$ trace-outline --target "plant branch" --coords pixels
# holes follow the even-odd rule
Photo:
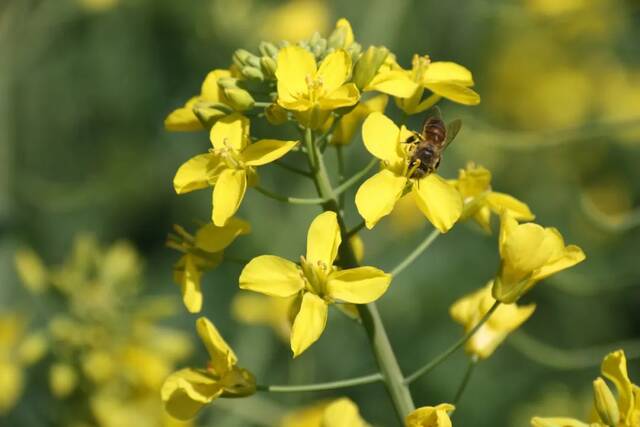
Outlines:
[[[457,390],[454,398],[452,404],[456,406],[460,401],[463,394],[468,384],[473,372],[478,360],[476,356],[472,356],[469,361],[468,365],[463,378]]]
[[[431,245],[440,234],[439,230],[434,229],[411,253],[394,268],[392,269],[390,274],[395,277],[399,274],[406,268]]]
[[[295,385],[257,385],[255,390],[259,391],[279,393],[309,392],[316,391],[333,390],[361,385],[382,381],[383,376],[379,373],[369,375],[331,382],[318,383]]]
[[[260,186],[253,187],[259,192],[268,197],[282,202],[293,204],[307,205],[312,204],[323,204],[327,202],[327,198],[298,198],[285,196],[266,189]]]
[[[500,301],[496,301],[489,310],[471,330],[450,347],[423,366],[408,376],[405,380],[405,384],[410,384],[422,376],[428,373],[444,361],[457,350],[463,346],[480,328],[491,316],[500,305]]]

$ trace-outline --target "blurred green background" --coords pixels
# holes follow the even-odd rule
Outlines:
[[[167,133],[162,119],[196,92],[208,70],[227,67],[234,49],[256,50],[259,40],[301,39],[317,30],[326,35],[339,17],[349,18],[359,43],[385,45],[396,53],[399,63],[408,67],[413,53],[428,54],[435,60],[452,60],[471,69],[483,100],[479,107],[461,107],[445,101],[440,104],[446,119],[463,118],[463,129],[439,171],[450,179],[470,160],[493,171],[493,187],[527,202],[541,224],[559,227],[568,242],[580,245],[587,254],[586,262],[541,284],[524,299],[538,303],[537,313],[522,328],[527,335],[507,341],[490,359],[479,364],[454,418],[455,426],[525,426],[532,415],[570,415],[585,419],[590,385],[602,356],[618,341],[632,341],[626,350],[637,357],[640,330],[640,3],[632,0],[374,1],[266,0],[2,0],[0,10],[0,311],[18,310],[33,319],[33,328],[46,324],[48,312],[21,285],[14,268],[14,252],[21,247],[32,247],[49,264],[61,264],[79,232],[93,232],[104,245],[123,238],[130,240],[144,258],[146,294],[171,295],[179,304],[181,295],[170,274],[178,255],[163,245],[172,224],[193,225],[209,218],[210,191],[175,196],[171,179],[180,164],[209,145],[205,133]],[[498,261],[496,239],[465,223],[437,241],[416,263],[399,277],[378,305],[402,366],[408,373],[456,340],[462,330],[449,319],[448,306],[460,296],[485,284],[495,272]],[[238,353],[242,365],[257,374],[260,383],[299,383],[334,380],[372,372],[375,368],[364,332],[335,312],[321,341],[293,362],[287,346],[267,327],[242,325],[231,316],[230,307],[241,266],[227,264],[204,276],[204,310]],[[379,426],[395,426],[394,412],[381,385],[373,384],[333,394],[259,395],[241,401],[216,401],[195,424],[227,427],[270,425],[290,409],[336,395],[352,397],[368,421]],[[307,225],[318,211],[316,207],[288,207],[250,191],[238,215],[254,224],[252,235],[239,239],[227,252],[242,259],[268,252],[295,259],[302,252]],[[401,210],[372,230],[363,232],[366,263],[390,269],[430,231],[411,210]],[[35,367],[18,406],[0,419],[1,426],[57,426],[45,413],[55,410],[46,379]],[[462,351],[412,387],[418,404],[425,405],[451,400],[464,371],[465,357]],[[310,185],[294,183],[284,172],[268,166],[262,177],[267,186],[289,194],[314,196]],[[181,308],[168,322],[192,336],[196,352],[181,366],[201,364],[207,359],[193,328],[194,317]],[[357,171],[367,160],[359,138],[347,150],[348,170]],[[640,380],[637,358],[630,363],[631,377]],[[353,225],[359,221],[353,209],[346,214]],[[549,348],[532,348],[527,336]],[[409,122],[415,129],[423,118],[412,117]]]

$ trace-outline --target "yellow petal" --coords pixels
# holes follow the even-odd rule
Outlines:
[[[326,93],[331,93],[340,87],[348,79],[351,72],[351,56],[343,49],[338,49],[325,57],[320,66],[317,72],[316,78],[322,82],[322,86]]]
[[[286,104],[294,103],[300,98],[308,94],[307,79],[309,75],[312,79],[316,72],[316,64],[314,56],[308,51],[298,46],[288,46],[281,49],[278,54],[276,73],[278,93],[278,103],[287,108]]]
[[[208,73],[203,82],[201,89],[201,96],[203,100],[214,102],[225,102],[223,91],[221,91],[217,81],[222,78],[227,78],[231,77],[231,72],[228,70],[218,69],[212,71]]]
[[[418,408],[408,415],[405,420],[406,427],[452,427],[452,425],[448,413],[455,409],[454,405],[446,404],[440,404],[435,407],[427,406]]]
[[[199,99],[199,97],[193,97],[187,102],[185,106],[174,110],[165,118],[164,123],[165,129],[169,131],[195,131],[202,130],[203,126],[200,121],[193,112],[193,107]]]
[[[239,285],[241,289],[249,290],[265,294],[270,296],[285,297],[292,296],[304,288],[304,279],[301,277],[299,267],[294,263],[285,259],[276,256],[264,255],[252,259],[242,270],[239,280]]]
[[[400,130],[393,121],[383,114],[378,112],[374,112],[365,119],[362,129],[362,135],[365,146],[370,153],[376,157],[392,164],[402,160],[400,148]]]
[[[472,73],[465,67],[452,62],[439,61],[430,63],[423,75],[423,84],[436,83],[455,83],[462,86],[472,86],[473,82]]]
[[[491,192],[484,198],[494,212],[499,213],[507,209],[514,219],[522,221],[529,221],[534,220],[535,216],[526,204],[507,194],[495,192]]]
[[[65,363],[56,363],[51,366],[49,373],[49,384],[53,395],[59,399],[64,399],[76,388],[78,381],[78,375],[72,366]]]
[[[245,170],[225,169],[219,176],[213,191],[213,202],[212,219],[214,224],[218,226],[224,226],[229,219],[236,213],[241,203],[245,193],[247,185],[247,178]]]
[[[242,151],[247,145],[249,138],[249,128],[250,124],[249,119],[237,113],[233,113],[218,120],[212,127],[210,133],[210,141],[215,149],[231,148],[235,150]]]
[[[368,426],[361,417],[357,406],[354,402],[347,398],[342,398],[334,401],[326,407],[322,419],[322,426],[329,427],[364,427]]]
[[[222,387],[212,378],[201,371],[197,371],[191,368],[187,368],[176,372],[169,376],[165,381],[161,390],[161,397],[167,411],[172,417],[182,420],[187,420],[193,418],[204,405],[211,402],[222,393]]]
[[[537,224],[531,223],[519,224],[510,234],[504,243],[502,258],[507,266],[511,269],[524,275],[528,273],[532,273],[536,270],[544,266],[549,260],[557,259],[557,255],[562,253],[564,246],[561,236],[554,232],[550,229],[546,229]]]
[[[293,323],[291,335],[291,347],[294,357],[298,356],[303,352],[319,338],[324,330],[326,325],[328,310],[328,305],[323,299],[307,291],[303,297],[300,309]]]
[[[230,371],[233,366],[237,363],[237,358],[234,352],[222,337],[211,321],[204,317],[199,317],[196,322],[196,329],[210,356],[210,365],[215,374],[223,376]]]
[[[341,241],[341,236],[336,213],[328,211],[317,216],[312,222],[308,230],[306,258],[308,263],[314,265],[321,263],[327,266],[332,266],[337,254]]]
[[[180,281],[184,305],[190,313],[199,313],[202,307],[203,298],[201,290],[201,272],[197,267],[192,255],[185,255],[184,260],[184,271]]]
[[[558,417],[547,418],[537,417],[533,417],[531,420],[531,426],[534,427],[598,427],[598,424],[592,425],[588,424],[575,419],[570,418]]]
[[[586,256],[580,247],[574,245],[570,245],[565,247],[562,255],[558,258],[546,264],[534,274],[533,279],[536,280],[541,280],[551,275],[563,270],[571,267],[583,261],[586,257]]]
[[[461,215],[463,207],[462,198],[457,190],[445,180],[436,174],[431,174],[423,178],[413,184],[413,193],[418,207],[428,219],[440,232],[444,233],[451,229]]]
[[[378,73],[369,83],[364,90],[374,90],[400,98],[408,98],[414,95],[415,93],[420,87],[417,83],[412,80],[406,71],[402,70],[392,70]]]
[[[348,83],[329,93],[319,99],[318,103],[320,110],[331,110],[354,105],[358,102],[360,94],[354,83]]]
[[[392,276],[381,270],[373,267],[359,267],[334,272],[329,275],[327,285],[327,294],[332,298],[336,300],[357,304],[366,304],[374,301],[381,297],[387,290],[391,282]]]
[[[359,188],[355,197],[355,203],[359,213],[365,221],[368,229],[373,228],[378,221],[383,217],[391,213],[396,203],[401,197],[407,181],[405,177],[395,175],[394,173],[386,169],[384,169],[375,175],[366,180]]]
[[[247,166],[260,166],[274,161],[280,158],[289,152],[299,141],[286,141],[266,139],[250,144],[242,153],[242,157]]]
[[[476,105],[480,103],[480,96],[473,90],[467,87],[453,83],[444,82],[440,83],[433,83],[425,84],[425,88],[442,97],[464,105]]]
[[[619,408],[623,419],[627,419],[634,406],[632,388],[632,384],[628,376],[626,358],[623,350],[617,350],[607,355],[602,362],[601,369],[603,376],[613,382],[618,392],[619,398]]]
[[[235,218],[230,218],[223,227],[219,227],[214,224],[209,223],[199,229],[195,235],[195,243],[197,247],[205,251],[213,253],[221,251],[227,247],[240,235],[248,234],[252,228],[248,222]]]
[[[27,248],[20,248],[15,252],[14,263],[20,280],[29,291],[35,294],[40,294],[45,291],[48,285],[48,271],[42,260],[34,250]]]
[[[173,181],[174,188],[177,194],[182,194],[207,187],[212,184],[212,178],[211,174],[216,167],[218,160],[215,155],[208,153],[197,155],[181,165],[176,174]]]

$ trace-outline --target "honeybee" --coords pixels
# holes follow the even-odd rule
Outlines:
[[[460,128],[460,121],[457,120],[451,123],[448,130],[444,122],[438,115],[436,116],[428,115],[423,123],[420,133],[414,132],[412,136],[407,139],[404,143],[411,144],[409,151],[410,155],[409,170],[412,171],[411,178],[415,178],[419,179],[437,170],[440,164],[443,152],[456,135]]]

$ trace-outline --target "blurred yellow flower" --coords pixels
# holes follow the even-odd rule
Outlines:
[[[482,166],[477,166],[472,163],[468,163],[466,168],[459,171],[458,180],[449,180],[459,191],[464,201],[464,209],[460,219],[463,220],[471,218],[483,228],[486,232],[491,232],[491,226],[490,221],[491,213],[499,214],[504,210],[508,211],[514,219],[521,221],[532,221],[535,217],[526,204],[507,194],[493,191],[491,187],[491,172]]]
[[[254,258],[244,267],[239,280],[241,289],[250,290],[272,296],[286,298],[296,296],[299,307],[294,317],[291,335],[291,348],[295,358],[317,340],[325,329],[329,305],[337,301],[358,304],[365,304],[376,300],[386,292],[391,280],[390,275],[374,267],[362,267],[340,270],[333,265],[341,242],[341,236],[336,214],[332,212],[324,212],[316,217],[308,229],[306,257],[301,257],[300,265],[276,256],[265,255]]]
[[[406,427],[453,427],[449,415],[449,413],[455,409],[453,405],[445,403],[433,407],[429,406],[421,407],[415,410],[406,417],[405,422]]]
[[[318,31],[322,33],[328,28],[330,15],[329,7],[324,1],[316,0],[289,0],[280,6],[272,9],[264,19],[261,31],[264,39],[273,40],[279,40],[298,41],[310,37],[314,32]]]
[[[266,325],[270,327],[275,331],[279,338],[289,343],[291,331],[290,312],[296,297],[284,298],[279,298],[262,295],[249,294],[242,292],[236,294],[233,300],[231,309],[234,318],[239,321],[251,325]]]
[[[501,260],[498,274],[494,281],[492,296],[503,303],[509,304],[516,301],[539,281],[562,270],[569,268],[585,259],[585,255],[580,247],[573,245],[565,246],[562,236],[556,228],[544,228],[537,224],[531,223],[519,224],[508,211],[503,211],[501,218],[501,226],[499,240],[499,249]]]
[[[49,374],[49,382],[51,391],[55,397],[61,399],[65,398],[75,390],[78,382],[78,376],[75,370],[71,365],[64,363],[56,363],[50,367]]]
[[[48,283],[48,272],[41,259],[33,250],[26,248],[22,248],[17,251],[15,255],[15,265],[20,279],[26,288],[32,293],[37,294],[44,292],[46,290]]]
[[[361,125],[364,120],[370,113],[377,112],[383,113],[387,105],[388,99],[387,95],[378,95],[365,101],[358,103],[356,107],[350,112],[342,116],[339,123],[335,128],[329,143],[336,145],[345,145],[351,142],[356,131]],[[327,129],[332,123],[327,123]]]
[[[523,324],[533,313],[535,309],[535,305],[518,306],[514,304],[501,304],[492,315],[476,332],[466,343],[465,348],[466,352],[481,359],[488,358],[510,333]],[[495,299],[491,296],[492,282],[489,282],[485,287],[459,299],[450,307],[450,314],[454,321],[462,325],[466,333],[473,329],[495,303]]]
[[[180,226],[174,226],[177,236],[170,235],[167,245],[185,254],[174,264],[174,280],[180,285],[184,304],[190,313],[199,313],[202,307],[203,298],[201,290],[201,279],[203,272],[214,268],[222,261],[224,249],[230,245],[238,236],[248,234],[251,228],[249,223],[236,218],[230,218],[224,226],[220,227],[210,223],[200,227],[193,236]]]
[[[193,418],[202,407],[219,397],[242,397],[252,395],[255,391],[255,380],[252,374],[246,370],[237,366],[237,358],[235,354],[221,336],[215,327],[208,319],[201,317],[196,322],[197,331],[210,356],[210,361],[206,369],[199,369],[187,368],[173,373],[165,380],[161,390],[161,397],[169,414],[178,419],[183,420]]]
[[[578,420],[570,418],[550,418],[534,417],[531,421],[532,426],[537,427],[634,427],[640,426],[640,388],[629,379],[626,358],[623,350],[617,350],[607,355],[604,359],[601,366],[601,374],[615,385],[617,393],[616,399],[604,379],[598,377],[594,382],[594,423],[584,423]]]
[[[479,95],[470,88],[474,84],[471,72],[464,67],[452,62],[432,62],[428,56],[413,55],[412,70],[405,70],[400,67],[391,56],[375,77],[370,81],[365,90],[375,90],[394,96],[398,107],[408,114],[415,114],[425,111],[441,99],[445,98],[464,105],[477,105],[480,101]],[[430,90],[433,94],[423,100],[424,89]]]
[[[42,358],[46,351],[47,345],[45,337],[38,333],[31,334],[26,331],[27,323],[23,317],[16,313],[1,313],[0,318],[0,415],[7,413],[13,408],[22,395],[25,381],[24,369]]]
[[[366,427],[370,425],[361,417],[357,406],[354,402],[347,398],[340,398],[329,402],[323,402],[304,408],[295,411],[284,418],[279,425],[281,427]]]
[[[405,195],[412,197],[421,211],[434,226],[443,233],[451,229],[462,213],[463,205],[462,199],[456,188],[434,172],[423,176],[415,173],[419,163],[411,165],[411,154],[412,144],[404,143],[413,134],[403,126],[399,128],[387,117],[381,113],[372,113],[366,118],[362,129],[364,144],[368,151],[382,161],[382,170],[364,182],[357,191],[355,202],[359,213],[365,219],[367,228],[372,229],[380,219],[392,212],[397,201]]]
[[[167,130],[172,131],[195,131],[204,129],[204,127],[194,111],[196,108],[204,120],[214,120],[222,117],[227,113],[211,104],[220,103],[229,105],[228,100],[217,82],[222,78],[227,78],[231,77],[231,72],[227,70],[217,69],[208,73],[202,85],[200,94],[191,98],[185,105],[171,112],[166,118],[164,123]]]
[[[249,119],[239,114],[234,113],[219,120],[211,127],[210,138],[213,149],[207,153],[197,155],[186,162],[178,169],[173,182],[176,193],[181,194],[208,187],[213,186],[213,199],[212,220],[215,225],[221,227],[236,213],[243,199],[247,186],[252,185],[256,179],[255,168],[272,162],[285,155],[296,145],[298,141],[285,141],[269,139],[260,140],[254,143],[250,143],[249,130]]]
[[[109,10],[115,7],[119,4],[120,0],[77,0],[80,5],[87,10],[91,12],[104,12]]]
[[[296,112],[299,120],[305,125],[315,129],[322,127],[328,118],[331,111],[338,108],[352,106],[358,102],[360,94],[354,83],[347,83],[351,75],[352,62],[350,54],[343,49],[339,49],[327,55],[318,68],[314,55],[302,47],[296,46],[288,46],[278,51],[276,75],[277,80],[278,104],[284,108]]]

